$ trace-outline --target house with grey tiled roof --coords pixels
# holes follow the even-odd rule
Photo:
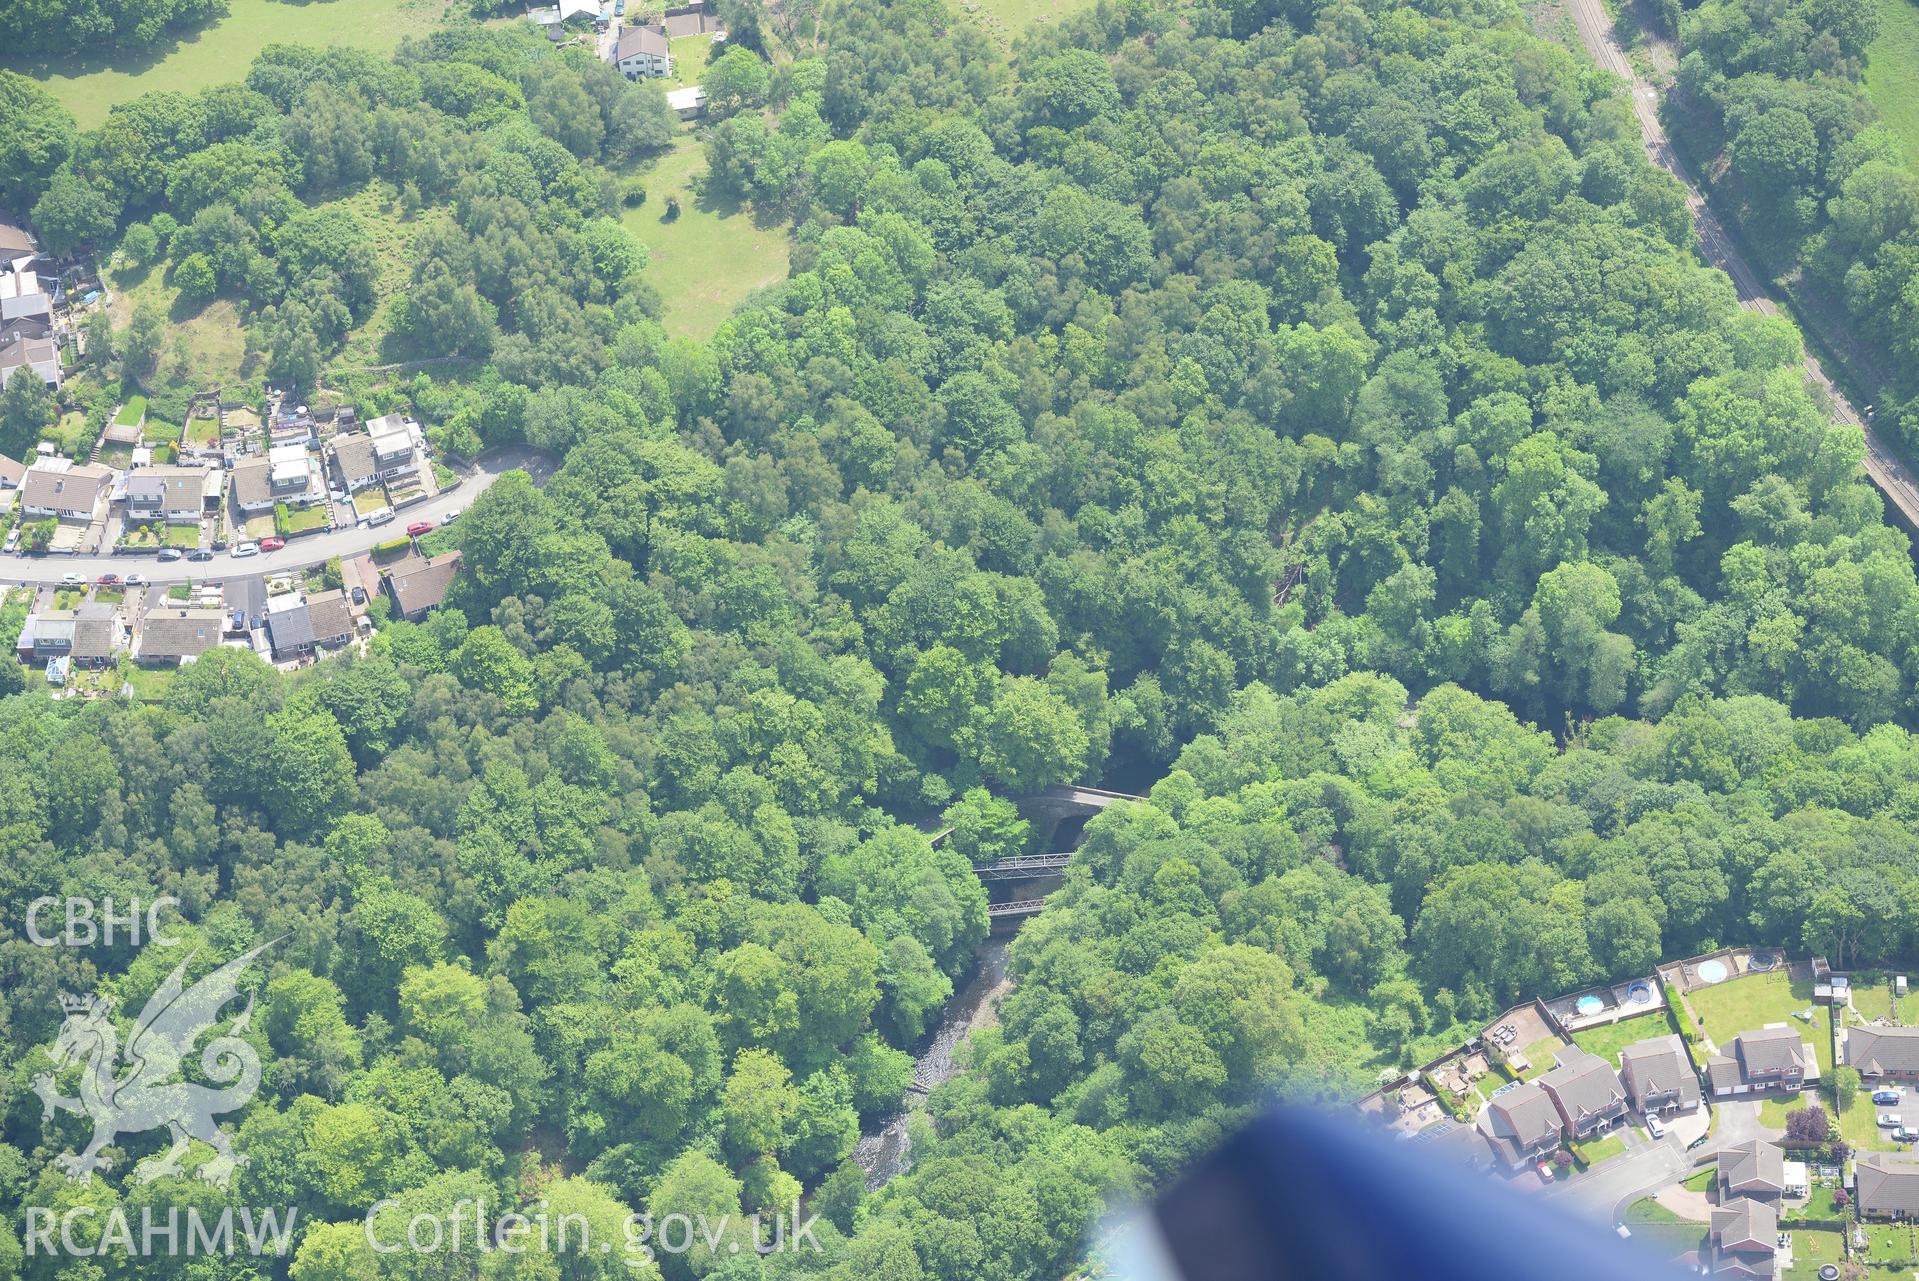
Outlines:
[[[1715,1178],[1721,1201],[1737,1196],[1776,1200],[1785,1191],[1784,1159],[1782,1150],[1773,1142],[1757,1139],[1721,1148]]]
[[[1481,1119],[1481,1129],[1494,1153],[1509,1167],[1517,1168],[1559,1150],[1563,1123],[1553,1100],[1536,1081],[1512,1086],[1488,1102]]]
[[[1797,1030],[1786,1024],[1775,1024],[1737,1035],[1724,1051],[1710,1059],[1706,1066],[1707,1078],[1714,1097],[1762,1092],[1773,1089],[1797,1091],[1820,1076],[1812,1048]]]
[[[1919,1154],[1907,1152],[1873,1152],[1858,1157],[1855,1163],[1854,1177],[1856,1202],[1862,1216],[1878,1219],[1919,1219]]]
[[[1864,1079],[1919,1079],[1919,1026],[1883,1026],[1879,1027],[1855,1027],[1844,1029],[1843,1059],[1847,1064],[1858,1069]]]
[[[1683,1043],[1675,1033],[1639,1041],[1626,1046],[1620,1053],[1620,1077],[1631,1106],[1643,1114],[1691,1111],[1700,1103],[1700,1088],[1697,1075]]]
[[[134,650],[135,659],[143,662],[174,663],[193,658],[220,643],[226,621],[220,609],[170,606],[149,610],[141,623]]]
[[[136,468],[128,473],[126,487],[127,522],[164,521],[183,522],[198,521],[204,511],[209,477],[217,474],[205,467],[152,466]]]
[[[460,565],[460,552],[456,550],[425,558],[410,554],[389,569],[386,581],[394,602],[396,614],[404,620],[417,621],[443,601]]]
[[[75,666],[95,668],[106,666],[124,646],[125,634],[118,606],[87,600],[74,609],[41,611],[28,614],[16,643],[16,653],[21,661],[39,664],[55,659],[69,660]]]
[[[1713,1249],[1712,1268],[1714,1276],[1772,1278],[1777,1272],[1776,1250],[1778,1227],[1777,1211],[1771,1204],[1741,1198],[1712,1208],[1710,1237]]]
[[[106,468],[89,464],[76,464],[64,458],[44,458],[37,460],[27,471],[22,484],[22,509],[30,516],[82,520],[91,520],[111,493],[113,474]]]
[[[1553,1102],[1568,1137],[1576,1142],[1604,1129],[1625,1115],[1627,1104],[1625,1092],[1616,1073],[1605,1061],[1576,1045],[1559,1052],[1556,1066],[1539,1079],[1539,1084]]]

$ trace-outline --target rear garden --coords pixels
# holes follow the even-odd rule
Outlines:
[[[1662,1013],[1658,1015],[1645,1015],[1624,1019],[1614,1023],[1585,1029],[1572,1033],[1574,1043],[1616,1068],[1620,1051],[1627,1046],[1644,1039],[1671,1034],[1672,1028]]]
[[[1793,1263],[1782,1275],[1791,1279],[1803,1278],[1816,1279],[1821,1267],[1831,1264],[1842,1264],[1844,1260],[1843,1234],[1839,1230],[1792,1229],[1790,1237]]]
[[[1633,1244],[1665,1260],[1704,1250],[1708,1229],[1705,1224],[1685,1219],[1650,1198],[1642,1198],[1631,1205],[1623,1217]]]
[[[1686,999],[1701,1020],[1706,1036],[1723,1051],[1738,1034],[1781,1022],[1799,1029],[1812,1044],[1823,1078],[1832,1071],[1831,1042],[1828,1007],[1814,1005],[1810,981],[1794,981],[1785,971],[1750,974],[1710,987],[1698,988],[1686,994]],[[1809,1019],[1797,1016],[1810,1009]]]

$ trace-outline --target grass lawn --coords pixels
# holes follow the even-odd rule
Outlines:
[[[183,430],[180,425],[149,418],[143,429],[143,439],[150,445],[165,443],[179,443]]]
[[[1521,1053],[1530,1065],[1527,1071],[1520,1075],[1520,1080],[1533,1080],[1552,1070],[1555,1065],[1555,1056],[1563,1050],[1563,1042],[1556,1037],[1545,1037],[1522,1048]]]
[[[123,469],[130,467],[132,456],[132,446],[114,444],[103,446],[98,459],[99,464],[110,468]]]
[[[223,296],[198,304],[180,305],[178,291],[168,283],[161,268],[127,269],[106,267],[103,272],[114,295],[109,311],[117,328],[126,326],[138,304],[149,302],[168,318],[167,336],[161,347],[160,374],[168,379],[182,372],[186,381],[198,389],[242,380],[245,340],[239,307],[233,298]],[[173,353],[178,338],[184,338],[188,365],[180,372]],[[307,6],[320,9],[325,4]]]
[[[1843,1263],[1843,1234],[1839,1231],[1798,1229],[1791,1232],[1792,1249],[1794,1262],[1784,1275],[1788,1278],[1816,1278],[1819,1269],[1822,1265]]]
[[[1850,1211],[1834,1203],[1833,1198],[1836,1188],[1829,1184],[1815,1183],[1810,1189],[1808,1200],[1803,1206],[1782,1211],[1782,1219],[1794,1217],[1825,1221],[1843,1220],[1849,1217]]]
[[[84,598],[85,594],[83,590],[75,589],[55,590],[53,597],[53,608],[61,610],[74,609]]]
[[[1663,1015],[1628,1018],[1615,1023],[1575,1032],[1573,1036],[1574,1043],[1616,1068],[1620,1051],[1626,1046],[1647,1038],[1669,1034],[1671,1029]]]
[[[163,697],[168,686],[176,677],[179,669],[175,667],[150,667],[138,665],[128,665],[123,672],[124,680],[132,687],[136,700],[149,702],[158,701]]]
[[[190,445],[213,445],[219,440],[220,430],[218,419],[213,417],[196,417],[187,424],[185,431],[185,442]]]
[[[174,584],[167,587],[167,597],[170,601],[185,602],[191,599],[192,591],[191,587],[185,584]]]
[[[199,544],[200,528],[199,524],[170,524],[167,529],[167,541],[169,545],[186,549],[197,548]]]
[[[97,590],[94,595],[95,603],[114,604],[120,604],[124,602],[125,596],[122,590],[102,588]]]
[[[1629,1224],[1632,1244],[1661,1258],[1669,1259],[1689,1251],[1701,1249],[1706,1241],[1705,1225],[1679,1221],[1668,1223]]]
[[[1575,1145],[1575,1152],[1588,1168],[1595,1166],[1625,1151],[1625,1142],[1617,1133],[1587,1144]]]
[[[1707,1036],[1724,1052],[1738,1033],[1757,1030],[1769,1024],[1786,1023],[1800,1031],[1804,1039],[1811,1042],[1823,1076],[1829,1075],[1832,1069],[1829,1027],[1829,1007],[1817,1006],[1810,1024],[1793,1017],[1793,1012],[1814,1006],[1810,982],[1794,984],[1783,970],[1770,973],[1744,976],[1688,993],[1686,997],[1703,1022]]]
[[[783,227],[756,225],[752,212],[742,205],[699,197],[694,183],[706,170],[705,155],[695,134],[680,134],[673,147],[644,176],[647,202],[623,212],[622,223],[648,248],[650,262],[643,276],[662,296],[664,325],[669,334],[703,339],[711,336],[728,314],[753,291],[784,279],[788,275],[789,243]],[[680,215],[669,221],[664,217],[669,196],[679,199]]]
[[[1623,1217],[1623,1221],[1636,1228],[1640,1224],[1677,1224],[1689,1222],[1651,1197],[1646,1197],[1633,1202]]]
[[[1872,1263],[1884,1265],[1902,1265],[1911,1261],[1913,1256],[1912,1232],[1909,1227],[1893,1225],[1868,1225],[1866,1230],[1868,1238],[1867,1257]]]
[[[1083,9],[1092,7],[1088,0],[960,0],[960,8],[975,18],[986,31],[1002,44],[1010,44],[1012,39],[1033,25],[1057,21]]]
[[[1689,1191],[1702,1192],[1709,1191],[1712,1187],[1716,1178],[1716,1165],[1708,1165],[1682,1181],[1681,1186]]]
[[[291,509],[287,523],[288,532],[296,533],[327,526],[327,514],[324,505],[315,505],[310,507]]]
[[[1892,1017],[1899,1012],[1902,1004],[1893,997],[1889,978],[1884,981],[1855,988],[1852,994],[1853,1011],[1858,1019],[1868,1023],[1875,1019]]]
[[[1919,4],[1911,0],[1875,0],[1880,26],[1880,35],[1867,49],[1866,87],[1868,96],[1878,110],[1881,122],[1896,136],[1908,166],[1919,171],[1919,95],[1912,90],[1919,81]]]
[[[1852,1147],[1859,1150],[1902,1151],[1904,1146],[1887,1137],[1885,1130],[1876,1124],[1877,1110],[1871,1102],[1869,1093],[1860,1092],[1850,1105],[1838,1113],[1837,1120],[1841,1134]]]
[[[446,0],[326,0],[310,3],[286,3],[281,0],[231,0],[228,16],[145,49],[120,51],[103,48],[104,41],[90,41],[81,53],[58,57],[2,57],[0,65],[38,80],[73,113],[82,129],[98,126],[114,106],[148,92],[164,90],[192,93],[210,84],[240,81],[260,49],[273,42],[354,46],[387,53],[406,36],[425,34],[447,8]]]
[[[699,85],[706,66],[714,51],[711,33],[680,37],[670,40],[669,45],[673,74],[661,82],[664,89],[679,88]]]
[[[353,508],[357,515],[365,515],[388,505],[387,497],[383,487],[374,485],[354,495]]]
[[[123,404],[114,417],[113,422],[118,425],[135,426],[140,424],[146,412],[146,401],[143,396],[135,395]]]

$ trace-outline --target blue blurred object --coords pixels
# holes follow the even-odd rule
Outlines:
[[[1470,1172],[1424,1144],[1395,1142],[1346,1118],[1307,1109],[1283,1109],[1262,1117],[1193,1169],[1145,1215],[1115,1261],[1120,1275],[1136,1281],[1404,1281],[1655,1281],[1687,1275],[1683,1270],[1540,1195],[1525,1195],[1482,1174]]]

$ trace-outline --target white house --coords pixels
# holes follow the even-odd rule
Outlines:
[[[662,31],[644,26],[632,26],[624,30],[614,52],[614,64],[617,70],[629,80],[667,77],[671,71],[671,60],[668,39]]]
[[[50,516],[62,519],[92,520],[111,493],[114,474],[107,468],[89,464],[77,465],[67,458],[40,456],[27,471],[22,488],[22,508],[27,515],[42,518]]]

